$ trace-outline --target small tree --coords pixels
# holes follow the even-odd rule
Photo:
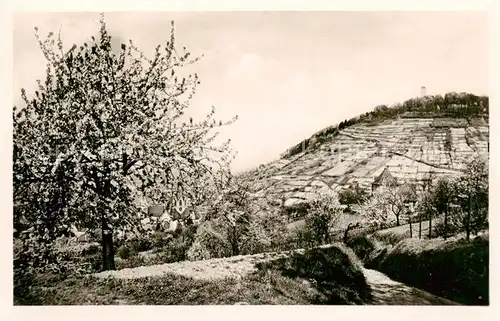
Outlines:
[[[287,221],[285,217],[281,215],[279,209],[266,203],[257,205],[255,210],[252,213],[249,227],[246,234],[244,235],[241,247],[243,253],[248,254],[252,254],[272,250],[281,250],[284,245],[287,249],[288,247],[287,241],[290,233],[287,227]]]
[[[469,240],[472,231],[476,233],[486,226],[488,209],[488,177],[487,160],[477,155],[466,163],[465,175],[461,176],[456,185],[457,190],[456,197],[456,203],[460,205],[460,209],[456,214],[454,221],[458,228],[466,232],[466,239]]]
[[[203,121],[181,121],[199,83],[197,74],[181,76],[183,67],[196,62],[199,58],[191,58],[189,51],[176,49],[173,22],[169,41],[156,47],[153,58],[148,58],[130,41],[130,45],[122,44],[119,55],[114,54],[103,15],[100,22],[100,39],[64,50],[60,37],[56,40],[51,32],[45,41],[36,33],[40,47],[47,61],[46,81],[38,81],[38,89],[30,99],[22,89],[22,97],[26,106],[18,111],[14,107],[14,201],[30,205],[14,209],[15,221],[28,220],[32,226],[28,236],[47,243],[69,231],[72,224],[92,228],[100,227],[102,231],[103,270],[115,269],[113,235],[116,230],[126,226],[140,226],[140,216],[134,202],[143,198],[155,203],[161,203],[177,195],[190,198],[195,203],[205,197],[206,185],[213,181],[215,174],[226,173],[233,155],[228,142],[215,146],[213,128],[233,123],[215,121],[213,109]]]
[[[444,214],[444,238],[446,239],[448,236],[447,232],[449,223],[450,206],[455,199],[457,195],[458,189],[456,182],[454,178],[440,178],[435,186],[432,190],[432,202],[438,214]]]
[[[361,216],[363,222],[371,225],[375,224],[379,226],[387,223],[390,221],[388,213],[389,213],[388,209],[387,196],[389,187],[382,186],[375,190],[375,191],[370,198],[363,203],[354,205],[353,207],[353,211]]]
[[[213,222],[220,226],[226,236],[226,240],[230,247],[231,255],[239,255],[241,250],[241,246],[244,236],[248,231],[251,219],[251,214],[248,185],[235,183],[230,185],[220,194],[218,198],[212,206],[206,220],[214,221]]]
[[[351,209],[352,211],[352,206],[356,204],[360,204],[364,202],[368,197],[368,195],[364,190],[359,187],[359,185],[357,185],[353,188],[345,189],[339,192],[338,196],[339,198],[339,203],[343,205],[347,205],[350,211]]]
[[[305,219],[305,225],[307,230],[312,233],[317,244],[321,244],[330,243],[331,240],[330,235],[331,230],[339,224],[343,211],[336,195],[321,193],[314,199],[310,203],[309,213],[307,215]]]
[[[234,182],[220,194],[207,215],[198,232],[193,245],[189,252],[192,259],[198,259],[218,257],[224,253],[230,256],[256,253],[279,247],[286,237],[287,232],[286,225],[286,218],[279,214],[279,209],[265,202],[250,199],[248,185]]]
[[[487,226],[489,202],[488,164],[487,158],[476,155],[467,165],[466,174],[464,178],[465,181],[466,191],[471,197],[471,210],[475,212],[472,216],[472,228],[476,234],[481,229]]]
[[[411,194],[412,192],[403,185],[392,188],[387,188],[383,194],[382,194],[384,198],[386,203],[394,215],[396,219],[396,225],[400,227],[400,218],[401,214],[405,213],[406,209],[406,205],[408,200],[412,195]]]
[[[428,237],[431,238],[432,236],[432,220],[436,213],[436,209],[432,201],[432,196],[431,191],[435,178],[435,174],[433,170],[430,170],[425,177],[423,183],[423,188],[424,190],[418,203],[420,212],[422,216],[420,216],[429,220],[429,228]]]
[[[432,222],[433,218],[436,214],[436,209],[431,191],[427,190],[420,194],[419,199],[417,203],[417,210],[419,214],[420,220],[425,219],[429,219],[429,226],[428,237],[431,238],[432,236]]]

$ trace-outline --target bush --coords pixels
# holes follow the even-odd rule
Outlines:
[[[353,237],[348,240],[346,244],[348,247],[352,249],[359,259],[363,261],[363,262],[367,261],[370,256],[375,250],[376,248],[374,242],[366,236],[356,236],[358,237]]]
[[[152,249],[153,247],[152,248],[153,243],[149,237],[145,236],[140,236],[134,238],[127,242],[127,244],[131,251],[138,252],[142,252],[147,251]]]
[[[345,189],[341,190],[338,195],[340,205],[341,204],[350,206],[354,204],[358,204],[362,203],[368,198],[368,194],[362,189],[358,186],[353,187],[355,188]],[[365,164],[361,164],[366,165],[367,160],[364,160]]]
[[[130,256],[126,259],[117,259],[115,263],[116,265],[116,269],[119,270],[127,268],[134,268],[147,265],[154,265],[152,264],[147,264],[149,263],[145,260],[145,256],[135,254],[137,255],[132,255]]]
[[[168,246],[173,239],[174,237],[171,233],[165,232],[154,232],[151,236],[152,247],[154,252],[158,252],[161,251]]]
[[[313,232],[304,226],[300,227],[298,227],[292,230],[292,233],[295,245],[295,249],[311,248],[317,245],[316,237]]]
[[[173,237],[164,250],[164,252],[162,255],[167,262],[164,263],[169,263],[187,260],[188,259],[187,254],[195,239],[196,232],[198,227],[194,225],[190,225],[180,229],[173,236]]]
[[[440,221],[436,223],[433,227],[432,233],[433,237],[444,237],[445,235],[448,237],[455,235],[460,232],[460,229],[457,224],[452,224],[454,223],[450,220],[445,227],[444,221]]]
[[[317,298],[315,304],[360,304],[365,303],[371,299],[371,291],[357,262],[353,261],[349,255],[336,246],[332,246],[327,248],[318,248],[306,251],[303,254],[295,253],[290,257],[257,264],[258,270],[278,270],[285,276],[291,278],[302,278],[308,280],[314,280],[315,286],[322,296]]]
[[[394,245],[403,240],[410,237],[410,232],[409,230],[404,233],[383,232],[378,232],[373,234],[373,237],[377,240],[383,243],[390,245]]]
[[[287,227],[287,220],[277,211],[268,208],[263,215],[263,213],[257,214],[252,216],[248,228],[242,240],[242,247],[241,245],[242,254],[253,254],[270,251],[281,251],[290,249],[288,243],[292,235],[290,231]]]
[[[36,274],[34,270],[30,268],[28,269],[14,269],[14,292],[14,305],[24,305],[29,304],[36,305],[40,304],[38,297],[31,290],[32,286],[36,283]]]
[[[88,244],[84,243],[77,243],[70,245],[59,242],[55,242],[48,244],[40,244],[34,247],[19,240],[14,240],[14,300],[15,304],[42,304],[39,298],[38,292],[31,289],[51,284],[55,282],[60,282],[71,276],[87,274],[100,271],[102,264],[101,248],[99,244],[92,243]]]
[[[292,219],[297,219],[306,216],[310,208],[310,204],[306,202],[301,202],[288,207],[284,210],[286,216]]]
[[[227,240],[223,226],[221,226],[215,221],[207,221],[200,225],[196,234],[195,239],[187,254],[187,258],[190,260],[203,260],[213,258],[217,258],[226,257],[231,255],[231,247]]]
[[[131,240],[119,247],[115,254],[121,259],[116,261],[117,269],[129,268],[141,266],[169,263],[177,262],[187,260],[187,252],[191,246],[194,240],[194,234],[197,228],[196,226],[192,225],[185,228],[180,228],[173,233],[163,232],[156,232],[146,237],[139,237]],[[151,251],[145,255],[139,253],[145,251]]]
[[[337,197],[329,194],[320,194],[317,198],[310,202],[310,211],[305,219],[305,227],[310,231],[316,242],[319,245],[332,242],[330,231],[339,225],[340,220],[342,216],[343,210],[338,201]]]
[[[129,247],[123,245],[119,247],[116,252],[116,255],[122,259],[128,259],[132,256],[136,256],[138,253],[130,249]]]

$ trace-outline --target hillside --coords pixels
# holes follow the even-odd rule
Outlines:
[[[301,143],[302,149],[297,152],[295,146],[275,161],[261,166],[257,169],[246,173],[242,177],[251,184],[255,197],[284,201],[285,206],[310,199],[320,189],[337,190],[357,184],[368,192],[374,180],[387,167],[391,173],[399,182],[408,181],[416,183],[419,187],[432,171],[434,178],[458,174],[464,167],[464,163],[473,153],[487,154],[489,150],[489,134],[488,115],[485,108],[478,108],[476,103],[473,110],[466,105],[458,106],[453,113],[436,112],[439,107],[408,111],[405,107],[406,101],[399,110],[382,107],[389,112],[379,114],[369,113],[320,132]],[[465,112],[455,112],[461,109]]]

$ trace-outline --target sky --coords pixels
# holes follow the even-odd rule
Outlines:
[[[106,13],[105,17],[111,34],[124,43],[131,39],[147,54],[152,54],[155,46],[169,39],[171,19],[175,22],[177,46],[184,46],[194,55],[203,55],[202,59],[191,68],[200,76],[201,83],[190,108],[191,115],[200,119],[215,105],[217,118],[229,119],[238,114],[238,121],[222,131],[221,138],[231,138],[233,148],[239,152],[231,168],[236,172],[252,168],[275,159],[288,148],[324,128],[373,109],[376,105],[397,103],[419,95],[421,86],[426,86],[428,94],[444,94],[451,91],[488,95],[488,15],[484,12],[379,12],[164,12]],[[43,79],[46,63],[34,36],[34,26],[38,27],[42,35],[61,30],[62,39],[68,49],[74,43],[81,43],[97,33],[99,13],[17,13],[13,20],[14,60],[14,104],[19,104],[21,87],[32,93],[36,85],[36,79]]]

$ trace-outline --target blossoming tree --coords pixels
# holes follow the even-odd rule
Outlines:
[[[221,175],[230,175],[229,165],[234,156],[228,141],[216,145],[216,127],[230,125],[236,118],[223,122],[214,120],[214,109],[201,121],[188,120],[184,113],[189,106],[199,82],[197,74],[186,74],[184,67],[197,61],[186,49],[178,50],[175,45],[175,35],[173,22],[169,40],[155,48],[153,57],[149,58],[131,42],[121,45],[119,54],[114,53],[103,15],[101,15],[99,40],[95,38],[79,47],[75,45],[64,51],[62,41],[51,33],[44,41],[36,31],[36,37],[47,62],[45,81],[38,81],[38,88],[32,98],[22,89],[22,96],[25,106],[14,110],[14,128],[13,173],[15,212],[15,222],[24,221],[30,227],[25,235],[39,243],[47,243],[64,234],[74,225],[102,229],[103,270],[114,269],[113,232],[126,226],[139,226],[140,216],[133,202],[142,197],[159,204],[179,193],[198,204],[205,199],[207,187],[213,190]]]

